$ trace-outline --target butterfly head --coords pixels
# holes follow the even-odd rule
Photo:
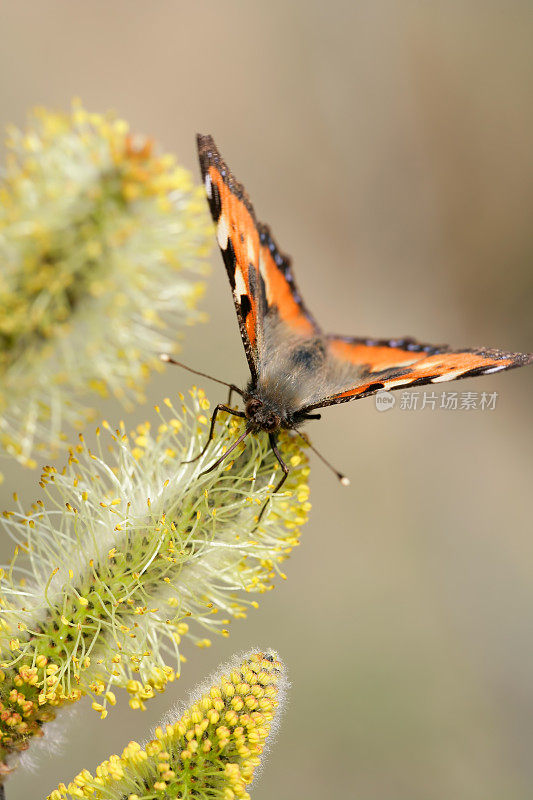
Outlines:
[[[245,411],[246,417],[252,425],[253,429],[265,431],[269,433],[273,433],[279,430],[281,426],[281,416],[274,410],[270,404],[256,397],[252,397],[246,401]]]

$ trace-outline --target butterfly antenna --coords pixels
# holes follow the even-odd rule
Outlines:
[[[242,397],[243,395],[243,391],[233,384],[224,381],[207,374],[194,369],[176,360],[167,353],[161,353],[159,356],[160,360],[166,363],[170,363],[181,367],[196,375],[203,377],[228,387],[232,390],[236,392]]]
[[[298,433],[299,436],[329,469],[332,471],[343,486],[350,486],[350,479],[335,469],[331,463],[313,446],[309,439],[307,435],[299,432]]]

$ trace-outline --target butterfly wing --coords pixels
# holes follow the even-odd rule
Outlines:
[[[385,340],[374,340],[331,335],[327,337],[328,349],[326,369],[331,377],[331,390],[305,407],[302,411],[306,413],[314,409],[371,395],[381,390],[405,389],[417,385],[432,384],[497,372],[533,363],[533,354],[509,353],[494,349],[475,349],[453,350],[446,346],[425,345],[411,339]]]
[[[231,286],[242,339],[253,381],[255,385],[268,358],[268,341],[271,336],[269,332],[281,322],[289,335],[304,337],[316,335],[319,329],[300,297],[292,275],[290,258],[279,250],[267,226],[257,221],[254,210],[245,189],[235,178],[222,158],[211,136],[197,136],[200,165],[212,217],[216,227],[217,238]]]
[[[531,363],[533,355],[478,349],[452,350],[445,346],[423,345],[411,339],[391,340],[374,340],[350,337],[324,336],[303,302],[295,283],[289,257],[280,251],[267,226],[257,221],[253,207],[245,189],[235,178],[220,154],[211,136],[198,135],[198,152],[205,188],[232,291],[241,334],[254,386],[261,382],[264,389],[284,408],[303,415],[313,409],[367,396],[379,391],[452,380],[509,369]]]

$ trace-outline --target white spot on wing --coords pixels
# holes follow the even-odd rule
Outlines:
[[[431,383],[436,383],[450,381],[461,376],[465,372],[464,368],[456,370],[447,372],[444,374],[431,379]]]
[[[506,369],[508,365],[501,365],[494,367],[485,370],[485,374],[488,374],[500,371]]]
[[[219,245],[222,250],[226,250],[228,242],[229,231],[224,215],[222,214],[218,222],[217,227],[217,240]]]
[[[384,385],[384,391],[389,391],[394,388],[396,388],[403,385],[407,385],[411,383],[413,379],[412,376],[405,378],[391,379],[390,381],[386,380],[383,381]]]
[[[253,241],[251,237],[247,237],[247,257],[250,263],[255,263],[256,259],[256,253]]]
[[[210,177],[209,174],[206,174],[205,179],[205,188],[206,194],[209,199],[212,199],[212,182]]]
[[[234,292],[237,299],[240,303],[240,297],[247,294],[247,290],[241,270],[237,269],[235,272],[235,288]]]

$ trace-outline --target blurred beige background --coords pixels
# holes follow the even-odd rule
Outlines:
[[[426,341],[532,350],[533,58],[533,5],[528,2],[281,2],[257,3],[30,0],[0,4],[0,124],[24,122],[27,109],[37,103],[67,109],[74,94],[96,112],[113,107],[139,131],[151,134],[197,173],[194,132],[212,132],[237,176],[247,184],[260,218],[271,223],[281,246],[293,255],[299,284],[310,308],[327,329],[360,335],[415,336]],[[166,709],[233,652],[258,644],[275,646],[287,662],[293,686],[281,731],[253,795],[254,800],[331,797],[370,800],[524,800],[531,797],[533,780],[533,541],[531,519],[533,369],[461,382],[452,389],[500,393],[495,412],[394,411],[378,414],[371,399],[326,410],[322,422],[308,427],[316,445],[353,479],[351,489],[342,489],[317,460],[312,469],[313,512],[301,546],[287,566],[288,579],[262,600],[261,608],[208,651],[192,652],[178,685],[136,717],[123,703],[102,723],[86,704],[65,727],[66,742],[52,755],[44,752],[33,774],[21,771],[8,784],[8,800],[42,797],[58,783],[144,735]],[[206,302],[210,323],[189,331],[184,350],[187,362],[231,380],[244,381],[246,368],[222,261],[216,252]],[[14,487],[29,502],[37,493],[37,474],[14,469],[1,490],[6,508]],[[152,383],[150,400],[156,401],[189,385],[187,374],[171,369]],[[116,420],[122,413],[110,404],[101,413]],[[216,387],[204,385],[213,400],[223,399]],[[138,410],[135,420],[151,414],[150,407]],[[3,559],[11,548],[2,541]]]

